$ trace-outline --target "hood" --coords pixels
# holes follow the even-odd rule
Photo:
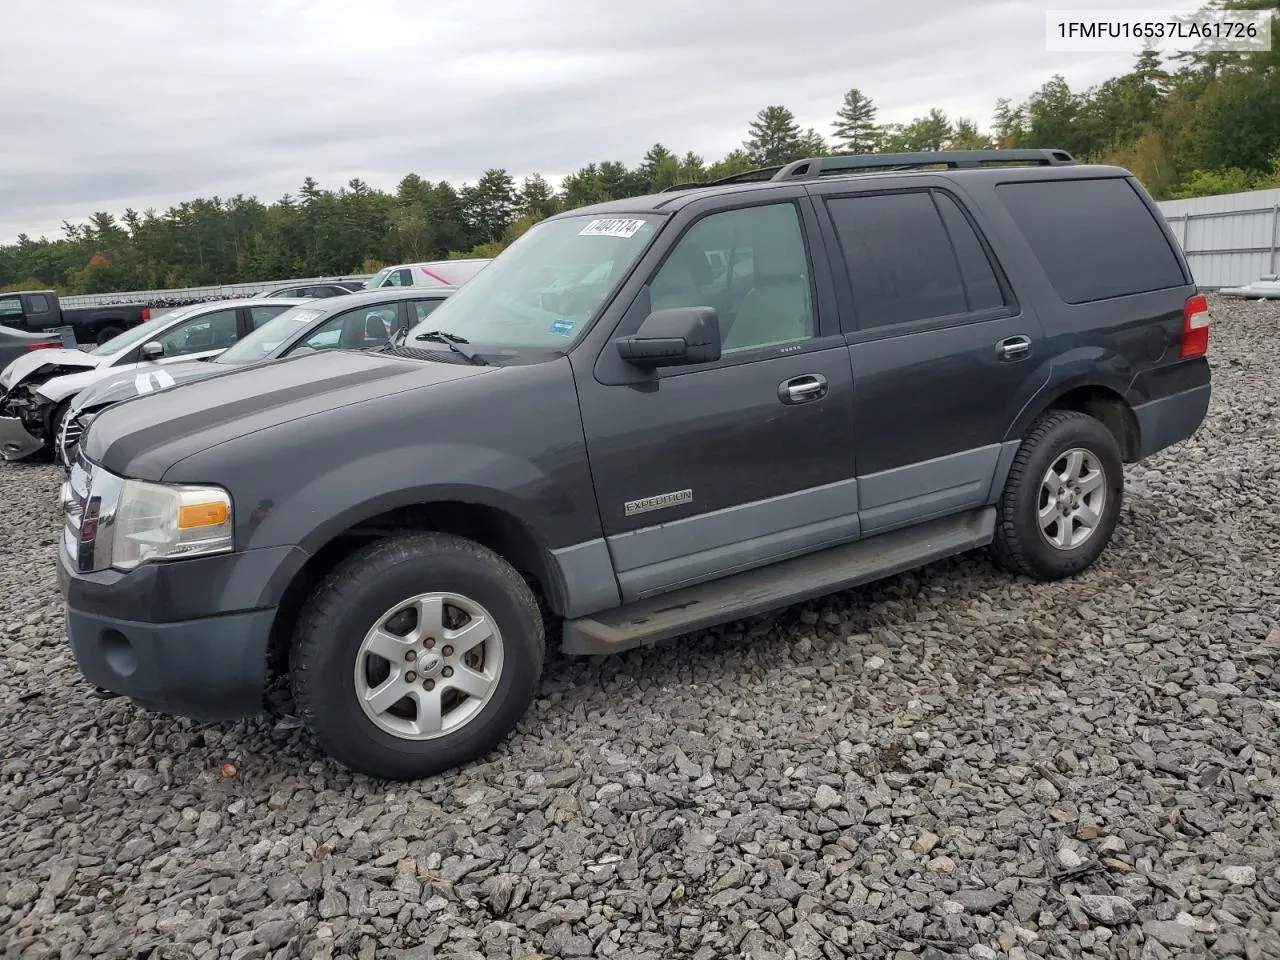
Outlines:
[[[61,367],[68,373],[81,370],[94,369],[102,365],[108,358],[104,356],[94,356],[80,350],[62,349],[46,349],[28,353],[13,360],[0,375],[0,388],[6,391],[42,368],[54,369]]]
[[[306,426],[297,422],[313,416],[341,416],[344,407],[397,394],[482,375],[501,368],[409,359],[371,352],[333,350],[243,368],[141,396],[108,408],[95,418],[80,444],[85,456],[114,474],[147,480],[159,480],[171,466],[193,454],[252,433],[291,424],[281,448],[306,442]]]
[[[151,366],[140,369],[121,370],[118,374],[108,376],[79,392],[73,400],[70,409],[73,415],[85,410],[91,410],[171,387],[176,385],[206,378],[239,369],[231,365],[219,365],[212,362],[189,361],[181,363]]]

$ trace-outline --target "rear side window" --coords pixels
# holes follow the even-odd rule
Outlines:
[[[955,201],[943,193],[915,192],[836,198],[827,201],[849,273],[859,328],[866,329],[971,313],[1004,305],[1004,297],[984,247]]]
[[[30,305],[32,313],[41,313],[48,312],[50,308],[48,298],[42,295],[32,295],[30,298]]]
[[[988,255],[972,226],[954,199],[944,193],[934,192],[934,196],[965,280],[968,299],[968,309],[975,312],[1005,306],[1005,299]]]
[[[996,191],[1040,262],[1057,294],[1067,303],[1078,304],[1180,286],[1187,283],[1175,254],[1154,216],[1126,178],[1038,181],[1001,184]]]

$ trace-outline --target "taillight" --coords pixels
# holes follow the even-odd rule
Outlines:
[[[150,308],[144,306],[141,311],[141,319],[144,321],[151,319],[151,313]]]
[[[44,349],[50,349],[57,348],[61,346],[60,342],[39,342],[35,343],[29,344],[24,348],[28,351],[32,351]]]
[[[1206,297],[1202,294],[1197,294],[1187,299],[1184,308],[1184,321],[1180,353],[1180,357],[1184,359],[1204,356],[1208,351],[1210,315]]]

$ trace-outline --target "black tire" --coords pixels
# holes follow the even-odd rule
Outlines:
[[[100,346],[108,342],[108,341],[124,332],[123,328],[118,326],[110,325],[98,330],[95,337],[96,344]]]
[[[998,563],[1011,572],[1044,581],[1060,580],[1077,574],[1091,566],[1109,543],[1117,523],[1123,494],[1123,457],[1115,439],[1106,426],[1092,416],[1072,411],[1053,411],[1033,423],[1015,457],[998,506],[994,551]],[[1042,482],[1051,467],[1073,448],[1090,452],[1101,468],[1105,496],[1099,522],[1084,542],[1071,549],[1053,546],[1042,532],[1038,519]]]
[[[525,713],[535,693],[542,669],[545,644],[544,628],[535,595],[519,573],[498,554],[474,542],[447,533],[403,534],[367,546],[347,558],[317,586],[299,614],[290,659],[291,683],[299,715],[324,751],[349,769],[381,779],[408,780],[431,776],[481,757],[507,737]],[[458,594],[479,604],[491,615],[501,636],[502,666],[489,700],[458,730],[430,740],[410,740],[385,731],[367,716],[359,701],[354,677],[357,655],[366,634],[390,608],[417,595],[437,591]]]

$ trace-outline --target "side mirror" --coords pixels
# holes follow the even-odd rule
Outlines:
[[[162,343],[158,341],[148,341],[141,346],[141,356],[145,359],[152,360],[157,358],[163,356],[164,350]]]
[[[645,368],[713,362],[720,359],[721,353],[718,314],[713,307],[699,306],[667,309],[653,312],[643,322],[635,334],[617,339],[615,345],[620,356],[633,365]]]

